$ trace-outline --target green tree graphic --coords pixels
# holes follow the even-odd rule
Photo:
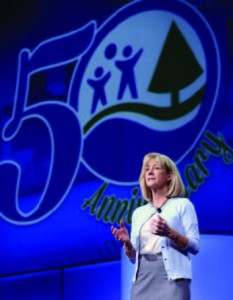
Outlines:
[[[172,107],[179,105],[179,90],[189,85],[190,84],[203,73],[203,69],[198,62],[192,50],[174,21],[173,21],[171,25],[166,39],[157,65],[155,69],[150,83],[148,89],[148,91],[155,93],[171,93],[172,101]]]

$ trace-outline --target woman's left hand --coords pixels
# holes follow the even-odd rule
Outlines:
[[[157,215],[156,218],[152,218],[150,222],[150,229],[151,233],[156,235],[163,236],[168,236],[170,232],[170,228],[165,219],[163,218],[159,215]]]

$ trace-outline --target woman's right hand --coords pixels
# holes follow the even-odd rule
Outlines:
[[[130,239],[128,231],[125,226],[123,220],[121,220],[120,223],[120,227],[119,229],[113,226],[111,228],[112,233],[117,240],[123,243],[129,242]]]

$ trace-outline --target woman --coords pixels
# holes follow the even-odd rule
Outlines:
[[[149,153],[144,158],[141,173],[139,178],[142,195],[148,204],[138,207],[132,214],[131,238],[122,220],[119,229],[113,226],[111,228],[112,232],[116,239],[123,243],[125,254],[132,260],[136,259],[136,265],[131,294],[131,300],[187,300],[191,299],[190,290],[190,285],[192,277],[192,270],[190,254],[197,254],[199,250],[199,235],[198,222],[194,206],[188,198],[183,197],[185,190],[182,180],[175,164],[169,157],[158,153]]]

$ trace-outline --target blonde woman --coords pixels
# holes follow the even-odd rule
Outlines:
[[[144,158],[141,173],[139,178],[142,195],[148,204],[138,207],[133,213],[132,218],[131,235],[127,230],[122,220],[120,223],[120,228],[111,227],[112,232],[116,239],[123,243],[125,253],[131,260],[135,262],[135,270],[132,287],[131,296],[131,300],[191,300],[190,286],[192,278],[191,254],[197,254],[199,251],[199,244],[200,238],[197,217],[194,206],[189,199],[184,197],[185,188],[175,163],[170,158],[165,155],[157,153],[149,153]]]

